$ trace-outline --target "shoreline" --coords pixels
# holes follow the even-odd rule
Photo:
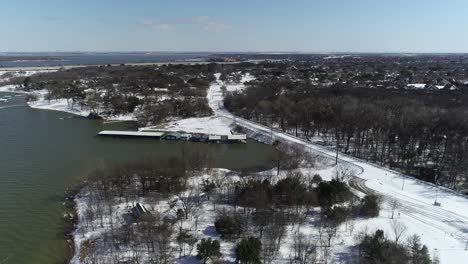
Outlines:
[[[76,228],[77,222],[78,224],[77,212],[75,208],[75,203],[72,201],[67,197],[65,200],[65,209],[67,212],[67,214],[63,216],[65,224],[64,225],[64,229],[63,238],[67,244],[68,248],[66,256],[63,262],[65,264],[69,264],[76,253],[73,233]]]
[[[236,64],[242,62],[222,62],[200,61],[169,61],[165,62],[155,62],[133,63],[111,64],[93,64],[71,65],[49,66],[29,66],[7,67],[0,67],[0,71],[7,71],[5,72],[12,71],[12,72],[19,71],[27,71],[50,70],[65,70],[77,68],[94,67],[104,66],[105,67],[109,65],[114,66],[121,66],[122,64],[125,66],[151,66],[156,65],[154,66],[169,65],[186,65],[209,64],[213,63],[218,64]]]
[[[65,264],[69,264],[75,256],[77,254],[76,249],[74,233],[76,230],[79,223],[79,214],[77,209],[77,205],[75,199],[84,187],[86,185],[82,182],[81,184],[75,185],[71,188],[66,190],[64,194],[65,194],[64,200],[63,202],[65,210],[63,217],[64,222],[63,229],[63,238],[68,246],[68,251],[65,258],[63,262]]]
[[[65,99],[51,100],[50,102],[44,98],[44,90],[30,91],[32,92],[17,89],[19,88],[14,85],[9,85],[5,86],[0,86],[0,92],[5,93],[10,93],[24,95],[34,95],[38,96],[38,100],[34,102],[26,102],[26,105],[32,109],[55,111],[75,115],[73,116],[91,119],[90,116],[91,112],[87,110],[81,110],[69,107]],[[133,113],[119,116],[98,116],[104,121],[117,121],[121,122],[128,121],[137,121]]]

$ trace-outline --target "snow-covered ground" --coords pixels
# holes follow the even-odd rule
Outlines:
[[[222,239],[215,229],[214,222],[218,213],[223,210],[234,210],[233,206],[222,204],[213,205],[213,200],[202,199],[199,208],[192,213],[188,220],[183,221],[182,226],[185,230],[189,230],[197,239],[210,238],[220,240],[223,263],[235,263],[235,249],[236,241],[230,241]],[[356,242],[356,234],[362,231],[373,232],[378,229],[382,229],[388,237],[392,240],[391,215],[391,209],[387,205],[382,209],[379,217],[367,219],[355,219],[341,225],[338,229],[337,235],[332,241],[332,245],[330,249],[330,263],[340,263],[343,259],[343,253],[351,253],[352,247]],[[100,228],[99,219],[95,219],[94,225],[85,225],[85,212],[90,203],[90,195],[85,188],[76,199],[79,218],[79,224],[74,234],[76,253],[80,252],[81,244],[87,240],[96,240],[98,244],[103,242],[98,238],[105,236],[103,235],[110,230],[109,216],[104,218],[104,225]],[[318,220],[318,214],[309,214],[300,225],[286,225],[286,233],[281,245],[279,253],[272,263],[291,263],[294,253],[294,237],[299,233],[306,235],[308,239],[319,244],[320,236],[319,231],[315,224]],[[179,197],[173,196],[168,198],[155,202],[141,198],[125,202],[117,202],[113,207],[113,229],[118,229],[124,222],[122,216],[137,202],[144,204],[151,212],[156,210],[166,216],[175,217],[176,209],[182,206],[177,202],[172,209],[169,205]],[[241,178],[226,169],[215,169],[211,173],[193,177],[188,181],[190,187],[182,196],[189,196],[195,193],[203,195],[199,189],[204,179],[214,180],[214,176],[223,178],[223,186],[228,186]],[[426,230],[417,220],[410,217],[401,211],[399,215],[395,213],[396,220],[405,223],[409,229],[405,235],[419,234],[424,242],[434,240],[440,233],[432,233],[434,230]],[[328,162],[323,163],[319,162],[312,167],[301,169],[302,173],[310,176],[318,174],[325,180],[331,180],[337,172],[347,168],[342,165],[335,166]],[[288,171],[281,171],[277,177],[275,169],[258,173],[256,177],[267,177],[274,182],[287,176]],[[196,250],[181,259],[177,258],[175,263],[199,263],[196,259]],[[451,240],[448,234],[442,234],[438,238],[439,244],[450,245]],[[131,256],[131,249],[121,248],[120,256]],[[438,245],[436,255],[443,257],[443,249]],[[445,258],[445,263],[457,263],[455,257],[449,259]],[[81,264],[77,254],[73,259],[72,264]],[[109,257],[113,254],[109,252],[102,255]],[[236,210],[243,210],[239,206]],[[106,252],[105,248],[99,252]],[[174,243],[172,247],[178,247]],[[427,243],[429,247],[434,246]]]
[[[20,89],[15,85],[6,85],[4,86],[0,86],[0,92],[10,93],[23,94],[30,94],[30,92],[23,91]]]
[[[226,90],[230,92],[243,90],[246,87],[245,84],[246,83],[250,81],[255,80],[255,77],[250,74],[251,73],[247,73],[243,75],[242,76],[240,83],[222,83],[226,88]]]
[[[15,77],[26,77],[31,76],[38,73],[43,73],[54,72],[57,70],[43,70],[23,71],[8,71],[0,70],[0,82],[6,82]],[[4,77],[7,76],[10,75],[9,77]]]
[[[191,118],[174,121],[160,125],[144,128],[139,129],[144,130],[152,129],[177,132],[182,131],[188,133],[200,133],[207,134],[224,135],[228,135],[232,134],[230,128],[233,122],[232,119],[227,118],[218,116],[211,116],[213,117],[195,118]]]
[[[417,234],[421,236],[422,242],[427,245],[431,253],[439,256],[441,263],[458,263],[462,259],[468,259],[468,251],[464,250],[468,242],[468,198],[448,189],[430,184],[382,167],[368,163],[353,157],[339,154],[339,163],[351,167],[362,180],[364,186],[382,195],[386,200],[397,199],[402,205],[399,211],[399,218],[408,228],[408,234]],[[271,132],[271,128],[259,124],[233,115],[224,109],[221,89],[222,83],[219,79],[220,74],[216,74],[217,81],[211,86],[208,92],[209,104],[217,116],[235,119],[237,124],[246,128],[268,136]],[[278,130],[273,130],[272,136],[279,140],[301,145],[312,153],[318,153],[333,160],[336,152],[296,137]],[[389,230],[388,212],[388,208],[383,210],[382,216],[376,219],[357,221],[356,228],[368,226],[370,230],[379,228]],[[343,239],[342,251],[350,247],[352,238]],[[437,195],[437,201],[441,203],[441,207],[433,206]],[[339,253],[339,247],[336,252]]]
[[[231,206],[217,205],[215,208],[210,200],[202,199],[200,203],[199,208],[190,215],[189,219],[183,221],[182,227],[186,230],[189,230],[197,239],[210,238],[220,240],[220,250],[223,255],[224,263],[235,263],[235,258],[233,251],[235,245],[235,241],[230,241],[222,240],[219,234],[215,231],[214,222],[217,214],[223,207],[227,209],[232,209]],[[78,218],[78,224],[73,234],[75,249],[75,254],[70,263],[73,264],[82,264],[79,254],[84,242],[88,240],[92,241],[94,240],[99,241],[102,236],[107,232],[109,232],[111,224],[109,214],[104,217],[102,227],[99,219],[95,219],[93,225],[86,224],[85,216],[87,210],[91,203],[91,195],[88,188],[84,188],[75,198],[76,207]],[[156,211],[161,215],[166,217],[170,216],[175,218],[177,209],[181,207],[180,200],[171,208],[170,204],[181,198],[173,194],[169,198],[161,200],[155,203],[151,201],[141,198],[125,202],[116,200],[115,205],[112,206],[113,216],[112,228],[117,229],[125,223],[123,216],[138,202],[144,205],[153,215]],[[194,176],[188,180],[189,188],[181,197],[187,197],[196,193],[202,197],[201,191],[199,188],[204,179],[210,179],[214,173]],[[199,262],[196,258],[196,249],[183,258],[178,258],[176,263],[194,264]],[[98,244],[103,259],[111,259],[111,253],[102,253],[106,251],[103,245]],[[119,256],[131,256],[131,249],[120,248]],[[214,169],[217,175],[227,174],[230,170],[222,169]],[[235,176],[230,176],[228,181],[233,182],[240,179]],[[146,263],[147,257],[143,255],[139,262]],[[175,252],[176,244],[172,243]]]

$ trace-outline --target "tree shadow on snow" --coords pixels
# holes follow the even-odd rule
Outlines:
[[[218,237],[219,235],[214,226],[209,226],[203,230],[203,234],[206,236],[213,238],[214,237]]]
[[[344,252],[339,252],[335,253],[337,263],[357,264],[358,262],[359,264],[359,259],[357,255],[358,250],[358,246],[348,246]]]
[[[191,264],[200,263],[200,262],[197,258],[196,256],[187,256],[183,257],[177,260],[177,263],[180,264]]]

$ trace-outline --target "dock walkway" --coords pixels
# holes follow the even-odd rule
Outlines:
[[[99,136],[105,136],[124,137],[144,137],[161,138],[164,134],[164,132],[156,132],[136,131],[117,131],[105,130],[98,133]]]

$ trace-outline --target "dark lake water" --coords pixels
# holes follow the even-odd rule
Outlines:
[[[119,53],[115,52],[105,53],[59,53],[8,53],[0,54],[0,59],[3,57],[15,57],[15,59],[10,61],[4,61],[0,60],[0,67],[28,67],[51,66],[80,65],[112,64],[133,63],[162,62],[184,61],[204,58],[211,54],[207,53],[184,53],[154,52],[144,53],[140,52],[136,53]],[[43,60],[44,57],[55,58],[52,60]],[[31,59],[32,57],[38,60]]]
[[[159,141],[153,140],[100,138],[95,136],[103,127],[102,122],[76,118],[68,118],[71,114],[49,111],[32,109],[26,106],[23,97],[15,97],[7,103],[0,102],[0,264],[48,264],[63,263],[69,249],[63,238],[63,222],[61,217],[64,211],[62,198],[65,190],[80,178],[99,166],[151,156],[163,156],[178,155],[183,147],[199,147],[201,143]],[[255,166],[267,166],[272,147],[251,141],[247,144],[225,145],[208,145],[216,158],[215,166],[236,169]]]

